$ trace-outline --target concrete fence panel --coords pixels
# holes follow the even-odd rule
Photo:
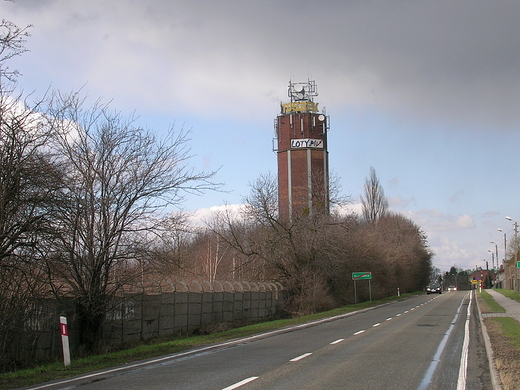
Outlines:
[[[174,282],[156,283],[150,289],[143,292],[127,292],[113,299],[106,314],[103,326],[103,343],[108,346],[114,346],[152,338],[185,334],[221,324],[237,325],[269,319],[282,309],[283,294],[280,290],[282,286],[272,283],[223,282],[190,282],[178,281]],[[25,361],[61,356],[61,346],[59,326],[59,315],[67,316],[69,327],[69,339],[72,356],[80,350],[78,318],[73,302],[66,299],[55,300],[45,299],[35,303],[34,318],[21,330],[19,335],[13,335],[13,340],[32,340],[30,348],[11,348],[19,356],[23,355]]]

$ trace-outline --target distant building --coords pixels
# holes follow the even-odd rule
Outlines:
[[[307,82],[299,83],[289,82],[288,92],[289,102],[281,104],[281,112],[276,119],[275,124],[276,149],[278,164],[278,194],[279,214],[281,219],[286,221],[302,215],[309,215],[315,212],[329,212],[329,175],[327,142],[328,118],[324,111],[319,112],[318,105],[313,99],[318,95],[314,81],[308,80]]]
[[[513,255],[513,257],[503,263],[504,271],[504,278],[503,276],[504,282],[502,288],[506,289],[510,289],[515,291],[520,292],[520,277],[517,263]]]
[[[483,288],[492,288],[496,283],[496,273],[494,270],[490,270],[478,269],[478,270],[471,272],[469,276],[470,280],[471,280],[476,282],[472,282],[476,289],[481,286]]]

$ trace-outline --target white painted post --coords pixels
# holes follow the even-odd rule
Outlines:
[[[397,288],[397,296],[400,297],[400,288]]]
[[[61,335],[63,352],[64,364],[66,366],[70,366],[71,362],[70,357],[70,351],[69,344],[68,329],[67,320],[65,316],[60,316],[60,331]]]

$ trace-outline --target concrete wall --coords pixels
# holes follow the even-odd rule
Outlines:
[[[229,326],[238,326],[243,324],[271,319],[281,310],[283,298],[281,285],[272,283],[223,282],[207,283],[170,282],[166,287],[157,287],[152,291],[148,290],[144,293],[128,292],[123,296],[115,298],[110,309],[106,314],[103,332],[103,342],[107,345],[116,345],[159,337],[203,332],[214,329],[222,324]],[[61,360],[61,341],[59,329],[59,315],[66,315],[69,326],[69,334],[72,356],[79,351],[77,316],[73,303],[63,301],[47,300],[41,302],[41,316],[33,320],[33,325],[26,328],[20,338],[37,340],[29,352],[32,359],[55,356]],[[25,361],[31,360],[26,355]]]

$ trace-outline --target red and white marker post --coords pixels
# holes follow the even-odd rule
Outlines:
[[[70,357],[70,351],[69,344],[68,329],[67,320],[65,316],[60,316],[60,330],[62,342],[63,353],[64,361],[64,365],[66,366],[70,366],[71,362]]]

